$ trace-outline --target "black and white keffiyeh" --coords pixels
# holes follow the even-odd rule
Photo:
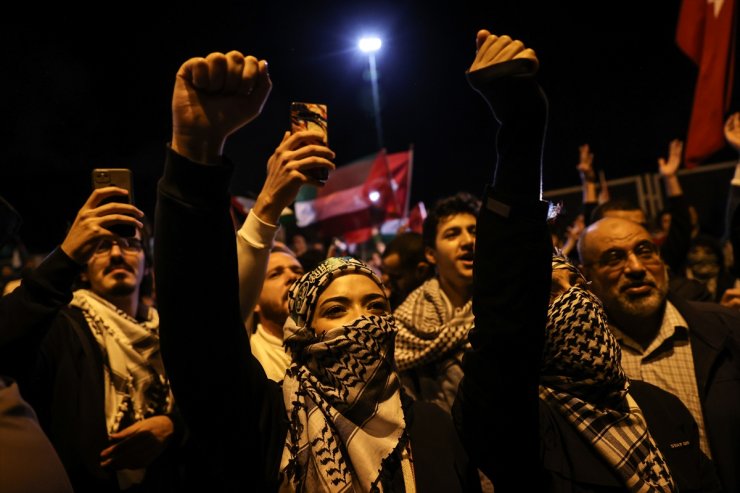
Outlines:
[[[324,262],[316,269],[306,274],[292,286],[289,297],[290,316],[284,328],[285,343],[294,355],[294,363],[287,371],[283,383],[283,395],[290,423],[280,467],[280,491],[341,492],[387,491],[387,469],[407,443],[406,426],[400,390],[400,385],[393,358],[393,347],[396,330],[393,315],[364,316],[350,324],[338,327],[317,335],[310,326],[312,312],[321,293],[332,280],[341,275],[358,274],[369,275],[380,287],[380,280],[366,265],[356,260],[332,258]]]
[[[455,316],[449,317],[439,282],[436,278],[432,278],[413,291],[401,305],[393,312],[399,324],[399,331],[396,341],[395,357],[400,372],[442,360],[462,351],[468,345],[468,334],[473,326],[472,300],[468,301]]]
[[[564,415],[623,479],[631,492],[667,492],[677,490],[665,460],[649,433],[641,410],[629,394],[629,381],[621,366],[621,348],[608,328],[602,306],[598,299],[580,286],[574,286],[553,301],[549,309],[540,385],[540,398]]]
[[[103,356],[105,388],[105,403],[106,421],[108,433],[120,432],[122,422],[130,424],[152,416],[167,414],[172,410],[173,400],[165,374],[160,351],[159,338],[159,321],[157,311],[150,308],[148,320],[140,323],[110,303],[89,290],[82,289],[75,291],[71,305],[81,310]]]

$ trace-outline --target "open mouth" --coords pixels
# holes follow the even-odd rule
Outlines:
[[[458,259],[464,262],[468,262],[472,263],[474,259],[474,254],[475,253],[471,252],[470,253],[466,253],[459,256]]]

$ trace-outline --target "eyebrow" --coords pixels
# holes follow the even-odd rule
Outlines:
[[[625,252],[634,251],[636,248],[647,245],[657,248],[657,246],[654,242],[649,239],[643,239],[635,243],[631,248],[625,247],[626,248],[617,247],[613,247],[606,250],[604,254],[611,252]]]
[[[334,296],[336,297],[329,298],[323,301],[320,306],[322,306],[328,303],[333,302],[345,303],[345,304],[350,302],[349,298],[345,296]],[[378,293],[370,293],[362,297],[361,301],[364,303],[371,301],[375,299],[381,299],[385,300],[385,295]]]

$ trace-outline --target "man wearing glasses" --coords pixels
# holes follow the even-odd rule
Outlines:
[[[114,186],[94,191],[78,213],[64,240],[11,295],[19,301],[0,333],[24,335],[41,343],[22,346],[28,350],[22,357],[27,367],[18,370],[19,380],[32,375],[22,388],[36,411],[40,421],[61,459],[75,491],[115,492],[124,490],[177,491],[179,484],[174,456],[182,430],[165,374],[159,349],[159,320],[157,310],[141,301],[143,281],[151,266],[143,237],[143,213],[135,206],[109,200],[128,192]],[[114,233],[119,226],[133,226],[137,233],[132,237],[121,237]]]
[[[686,301],[680,298],[668,296],[668,270],[649,234],[640,224],[624,219],[607,217],[592,224],[581,236],[578,247],[583,272],[590,282],[590,288],[603,302],[612,329],[622,348],[622,366],[631,379],[646,381],[673,393],[680,398],[693,415],[699,427],[702,450],[714,461],[725,491],[740,491],[740,398],[740,314],[716,304]]]

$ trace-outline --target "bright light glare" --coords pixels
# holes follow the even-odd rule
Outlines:
[[[380,197],[380,193],[377,191],[371,191],[368,195],[369,200],[374,203],[378,201]]]
[[[364,38],[360,39],[358,45],[360,50],[367,53],[378,51],[381,47],[382,43],[381,39],[374,37],[369,38]]]

